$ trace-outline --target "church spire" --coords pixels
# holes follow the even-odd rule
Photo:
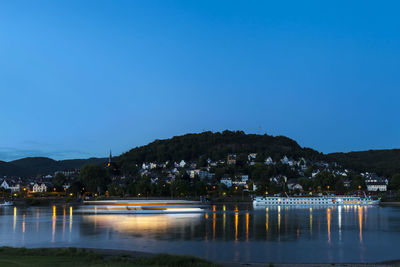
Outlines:
[[[111,164],[112,158],[112,152],[110,148],[109,162],[109,164]]]

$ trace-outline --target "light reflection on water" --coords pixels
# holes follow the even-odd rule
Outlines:
[[[251,205],[226,205],[211,205],[209,212],[190,214],[146,214],[140,215],[74,214],[74,207],[62,206],[21,208],[17,207],[5,207],[0,210],[0,245],[36,247],[61,246],[69,246],[109,248],[186,254],[190,254],[215,260],[261,261],[268,262],[368,262],[398,259],[397,250],[391,245],[400,239],[400,209],[392,207],[339,206],[335,207],[265,207],[254,210]]]

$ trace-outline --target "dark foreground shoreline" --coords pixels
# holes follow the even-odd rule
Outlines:
[[[20,266],[24,265],[24,259],[31,266],[66,266],[71,266],[75,264],[80,264],[100,266],[162,266],[203,267],[207,266],[236,267],[243,267],[247,266],[258,267],[288,267],[292,266],[297,267],[325,267],[329,266],[350,267],[377,267],[400,266],[400,260],[374,263],[271,263],[267,262],[263,263],[241,262],[211,262],[203,259],[190,256],[184,256],[152,253],[136,251],[108,249],[86,248],[35,248],[30,249],[24,248],[0,247],[0,266]],[[81,260],[77,262],[72,260],[77,258]]]
[[[227,267],[231,266],[234,267],[243,267],[247,266],[260,267],[266,267],[270,266],[279,267],[288,267],[292,266],[297,267],[325,267],[329,266],[350,267],[377,267],[400,266],[400,259],[395,261],[386,261],[374,263],[273,263],[267,262],[263,263],[251,262],[215,262],[218,266]],[[121,250],[105,249],[88,248],[85,250],[90,250],[103,255],[128,255],[132,257],[150,257],[156,255],[156,254],[146,252],[134,251]]]

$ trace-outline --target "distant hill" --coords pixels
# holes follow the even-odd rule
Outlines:
[[[39,174],[43,175],[48,174],[54,174],[55,171],[59,171],[77,169],[81,168],[84,164],[105,164],[108,160],[105,158],[97,158],[81,159],[65,160],[57,161],[49,158],[43,157],[29,157],[9,162],[0,161],[0,176],[35,176]]]
[[[323,154],[309,148],[303,148],[299,146],[297,142],[289,138],[282,136],[275,137],[268,135],[246,134],[241,131],[224,131],[221,133],[205,132],[197,134],[188,134],[181,136],[177,136],[170,139],[160,140],[156,140],[148,145],[135,148],[121,155],[119,158],[120,163],[131,162],[141,163],[142,162],[159,162],[187,160],[185,161],[197,160],[201,157],[211,158],[213,160],[226,159],[227,154],[232,153],[238,154],[243,153],[247,154],[250,153],[260,153],[277,158],[286,155],[289,157],[303,157],[311,159],[316,159],[323,158]]]
[[[17,167],[11,163],[6,162],[2,161],[0,161],[0,177],[5,176],[11,176],[18,172],[18,167]]]
[[[361,172],[372,172],[377,173],[381,175],[390,176],[396,173],[400,173],[400,149],[394,149],[390,150],[374,150],[354,152],[344,153],[337,153],[327,154],[330,159],[339,163],[345,167],[351,169]]]

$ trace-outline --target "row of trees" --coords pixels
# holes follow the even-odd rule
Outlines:
[[[151,196],[170,197],[202,196],[205,196],[207,193],[207,185],[205,182],[197,180],[198,181],[190,182],[185,179],[180,178],[176,179],[171,183],[161,182],[156,183],[152,183],[150,178],[146,177],[143,177],[139,179],[122,185],[118,183],[111,183],[108,187],[108,192],[110,195],[119,196],[129,195],[132,196],[143,196],[147,197]]]

